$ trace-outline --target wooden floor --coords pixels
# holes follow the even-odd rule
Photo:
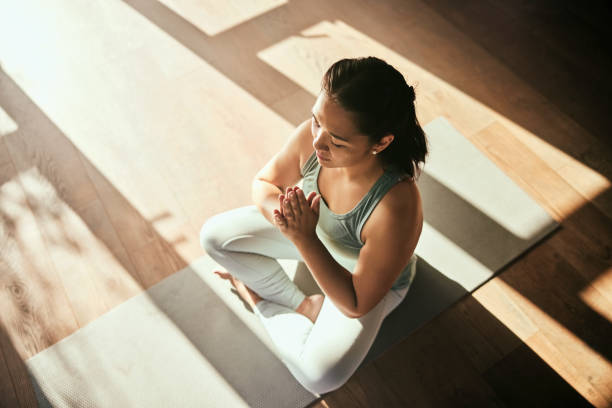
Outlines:
[[[506,268],[503,272],[354,375],[346,385],[314,403],[312,407],[612,406],[612,168],[610,110],[612,53],[605,39],[610,33],[605,2],[569,3],[546,1],[359,1],[289,0],[235,1],[139,0],[87,2],[23,0],[0,6],[0,323],[0,407],[36,406],[24,361],[204,254],[198,244],[198,228],[212,214],[250,203],[250,181],[257,170],[277,151],[295,125],[309,116],[323,70],[340,57],[377,55],[397,67],[417,90],[417,114],[424,125],[441,114],[562,224],[562,228]]]

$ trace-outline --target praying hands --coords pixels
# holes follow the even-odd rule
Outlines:
[[[285,194],[279,194],[279,204],[280,208],[274,210],[274,218],[275,224],[283,234],[295,244],[301,243],[308,240],[316,238],[316,227],[319,215],[320,196],[313,191],[306,198],[303,190],[298,187],[288,187]]]

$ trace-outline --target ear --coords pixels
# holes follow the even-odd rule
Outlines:
[[[394,135],[392,134],[387,134],[381,138],[379,142],[374,145],[377,151],[381,151],[387,148],[387,147],[394,139]]]

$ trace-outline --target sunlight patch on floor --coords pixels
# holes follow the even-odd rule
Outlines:
[[[49,259],[75,306],[74,310],[79,325],[82,326],[116,303],[141,291],[138,283],[99,238],[97,234],[114,233],[100,224],[98,231],[91,231],[84,219],[97,225],[96,221],[103,213],[103,209],[97,200],[91,203],[78,214],[66,204],[56,189],[37,168],[30,168],[2,185],[0,192],[0,210],[3,216],[5,229],[10,219],[11,232],[8,237],[16,242],[10,256],[25,260],[30,258],[34,252],[38,255],[29,263]],[[54,270],[45,265],[33,266],[41,277],[52,274]],[[39,233],[42,237],[43,249],[36,243],[40,240],[32,238]],[[108,299],[108,304],[102,299]]]
[[[222,1],[214,0],[158,0],[179,15],[196,26],[209,36],[213,36],[270,11],[287,3],[287,0],[226,0]]]
[[[595,390],[598,385],[605,387],[605,383],[612,374],[612,363],[564,326],[500,278],[488,282],[474,293],[473,297],[490,313],[499,320],[547,363],[566,381],[570,384],[583,396],[589,395],[595,398],[601,398],[601,394]],[[585,371],[590,373],[588,380],[584,375]]]
[[[256,98],[122,1],[97,2],[87,5],[68,5],[60,0],[55,0],[57,7],[49,7],[48,13],[34,13],[36,1],[23,1],[0,16],[0,46],[3,69],[43,113],[33,117],[41,123],[30,122],[31,127],[50,129],[47,119],[62,132],[51,136],[64,146],[70,142],[86,159],[86,168],[95,185],[124,198],[122,205],[134,209],[146,220],[157,220],[154,227],[168,243],[179,239],[176,233],[187,223],[192,223],[187,259],[193,259],[197,242],[197,229],[204,220],[201,202],[216,203],[219,210],[242,203],[248,194],[227,194],[228,190],[248,184],[250,179],[237,177],[230,180],[222,180],[226,174],[253,174],[270,158],[291,132],[293,126]],[[210,158],[225,157],[231,153],[240,160],[219,162]],[[258,139],[259,150],[250,149],[254,138]],[[231,196],[230,201],[220,202],[218,196]],[[72,151],[72,145],[57,150]],[[9,41],[17,37],[24,41]]]
[[[595,311],[612,323],[612,302],[604,294],[608,294],[612,293],[612,268],[609,268],[604,271],[583,290],[579,294],[580,298]]]

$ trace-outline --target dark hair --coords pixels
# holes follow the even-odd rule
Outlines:
[[[368,136],[372,143],[376,143],[384,136],[391,133],[395,136],[390,145],[379,154],[384,164],[395,166],[412,178],[419,177],[421,170],[419,164],[424,163],[428,150],[426,137],[417,119],[414,105],[415,97],[414,88],[407,84],[402,74],[383,60],[371,56],[366,58],[342,59],[334,63],[325,73],[322,80],[322,88],[328,96],[346,110],[353,114],[358,131]]]

